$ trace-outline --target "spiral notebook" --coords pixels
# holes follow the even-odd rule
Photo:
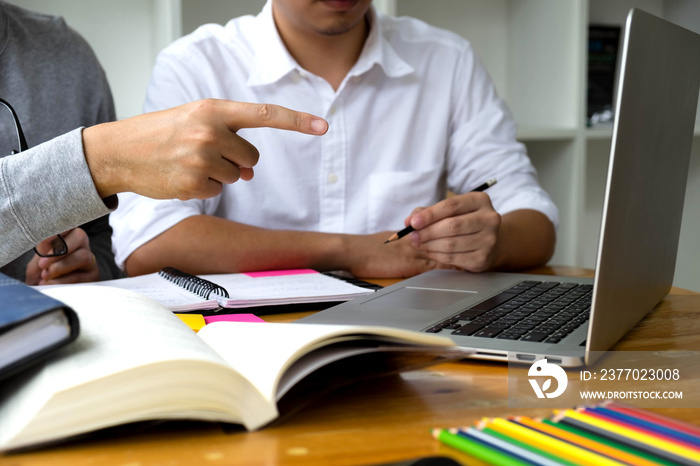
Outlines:
[[[293,305],[309,303],[337,303],[346,301],[359,296],[370,294],[382,287],[351,278],[343,278],[309,269],[282,270],[246,273],[199,275],[188,274],[171,267],[166,267],[159,272],[135,277],[80,284],[114,287],[131,290],[148,296],[176,312],[184,312],[229,309],[258,308],[266,307],[266,313],[271,313],[270,309],[274,307],[275,312],[279,312],[295,310]],[[34,287],[43,290],[51,286]],[[283,305],[288,309],[280,309]]]

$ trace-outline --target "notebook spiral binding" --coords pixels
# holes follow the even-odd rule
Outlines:
[[[226,298],[230,298],[226,289],[214,283],[196,276],[181,271],[172,267],[166,267],[158,272],[164,278],[187,290],[200,296],[205,299],[209,299],[210,295],[213,293]]]

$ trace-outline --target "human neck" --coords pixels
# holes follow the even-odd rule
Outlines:
[[[328,35],[299,29],[286,22],[281,15],[275,15],[275,22],[281,38],[289,52],[302,68],[326,80],[336,91],[345,77],[355,64],[360,56],[369,32],[369,22],[366,18],[346,33],[335,35]]]

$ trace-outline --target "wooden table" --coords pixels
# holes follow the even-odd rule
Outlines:
[[[507,396],[507,364],[470,361],[447,364],[355,385],[329,395],[283,421],[257,432],[248,433],[241,428],[208,423],[168,423],[140,428],[133,426],[46,449],[0,456],[0,465],[119,465],[123,466],[174,465],[364,465],[385,463],[432,455],[450,456],[465,464],[476,465],[481,463],[441,445],[430,436],[430,428],[461,426],[485,416],[506,416],[510,414],[549,415],[551,410],[509,410]],[[674,288],[670,294],[636,327],[615,346],[619,350],[700,350],[700,294]],[[657,411],[700,425],[700,412],[695,409],[659,409]],[[535,273],[591,276],[591,271],[582,269],[544,267]],[[280,322],[295,320],[309,313],[267,315],[266,320]],[[372,280],[384,286],[397,280]]]

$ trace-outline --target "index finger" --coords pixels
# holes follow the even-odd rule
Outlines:
[[[227,126],[233,131],[243,128],[250,128],[267,127],[295,131],[307,134],[318,135],[325,134],[328,129],[328,124],[324,119],[305,112],[299,112],[280,106],[272,104],[263,104],[227,101],[222,101]]]

